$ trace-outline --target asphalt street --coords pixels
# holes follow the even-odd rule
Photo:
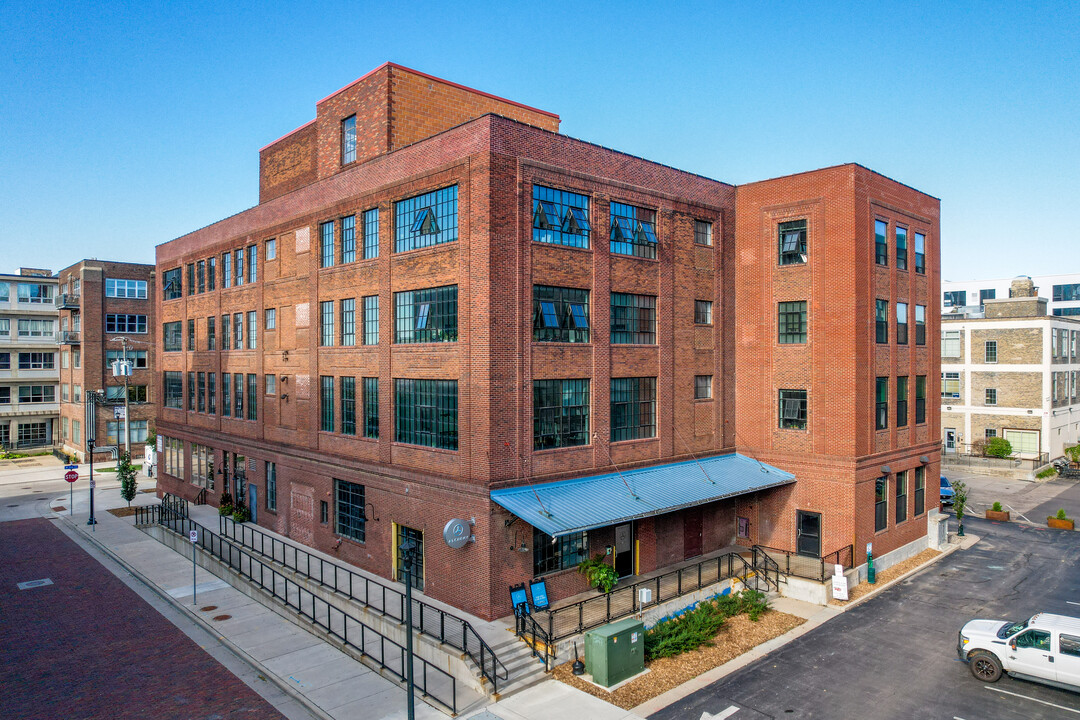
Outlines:
[[[977,681],[956,655],[957,630],[973,618],[1022,619],[1041,611],[1080,616],[1080,532],[1056,531],[1014,523],[1000,524],[974,518],[965,521],[966,530],[983,538],[970,549],[954,553],[758,661],[651,716],[658,720],[701,718],[703,713],[735,720],[767,718],[835,719],[840,718],[1007,720],[1080,719],[1080,694],[1004,677],[994,685]]]

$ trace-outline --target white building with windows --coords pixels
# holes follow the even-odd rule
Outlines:
[[[22,268],[18,274],[0,274],[0,447],[7,449],[23,449],[52,446],[58,437],[59,398],[58,394],[59,372],[57,353],[58,312],[56,306],[57,280],[49,270]]]
[[[1048,300],[1035,295],[1034,283],[1026,277],[1012,281],[1009,299],[984,298],[982,310],[942,314],[941,402],[943,447],[946,454],[980,454],[980,446],[993,437],[1008,438],[1016,455],[1034,459],[1044,453],[1049,460],[1061,456],[1064,448],[1080,441],[1080,318],[1047,315]]]
[[[973,281],[942,281],[942,314],[970,314],[982,312],[985,299],[1009,299],[1012,280],[1006,279]],[[1080,316],[1080,273],[1033,276],[1028,278],[1033,282],[1037,296],[1047,299],[1047,314],[1055,316]]]

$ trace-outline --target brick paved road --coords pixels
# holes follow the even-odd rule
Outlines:
[[[107,718],[113,720],[153,718],[157,720],[279,719],[283,716],[44,518],[0,523],[0,716],[6,720]],[[54,584],[20,591],[16,583],[43,578],[50,578]]]

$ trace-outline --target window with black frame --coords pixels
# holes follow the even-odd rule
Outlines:
[[[349,298],[340,300],[341,324],[341,329],[340,344],[343,346],[355,346],[355,299]]]
[[[875,263],[886,267],[888,263],[888,252],[887,241],[888,223],[881,220],[875,220]]]
[[[533,384],[534,442],[535,450],[585,445],[589,444],[589,379],[566,379],[562,380],[535,380]]]
[[[581,561],[588,558],[588,544],[587,531],[578,532],[562,535],[555,539],[537,528],[533,528],[533,546],[534,564],[533,573],[534,577],[549,573],[576,567]]]
[[[804,264],[807,260],[807,220],[796,220],[778,223],[778,246],[779,256],[778,265]]]
[[[914,516],[917,517],[923,514],[925,507],[925,467],[917,467],[914,471]]]
[[[807,342],[807,301],[802,301],[778,302],[778,343],[783,344],[802,344]]]
[[[394,342],[400,344],[438,342],[455,342],[458,338],[458,286],[452,285],[440,287],[394,293],[395,325]]]
[[[553,342],[586,343],[590,341],[589,326],[589,290],[535,285],[533,291],[533,340],[540,342]]]
[[[898,376],[896,388],[896,427],[906,427],[908,423],[908,376]]]
[[[712,301],[704,300],[695,300],[694,320],[695,324],[699,324],[708,325],[712,324]]]
[[[925,235],[917,232],[914,235],[914,268],[916,273],[925,274]]]
[[[379,295],[363,297],[363,345],[377,345],[379,342]]]
[[[895,477],[895,522],[898,524],[906,520],[907,512],[907,471],[898,471]]]
[[[458,450],[458,386],[456,380],[395,379],[395,441],[415,445],[450,450]]]
[[[898,270],[907,270],[908,264],[908,254],[907,229],[901,226],[897,226],[895,232],[896,266]]]
[[[887,477],[878,477],[875,482],[875,531],[881,531],[887,529],[888,519],[888,486]]]
[[[395,252],[403,252],[455,241],[458,239],[458,186],[454,185],[404,200],[395,203]]]
[[[610,245],[610,253],[652,259],[656,258],[658,241],[656,234],[656,211],[623,203],[611,202],[610,207],[611,222]]]
[[[356,261],[356,215],[351,215],[341,218],[342,235],[341,244],[341,262],[344,264]]]
[[[334,378],[331,376],[320,376],[320,431],[327,432],[334,432]]]
[[[177,267],[163,272],[162,277],[162,283],[163,299],[167,301],[182,297],[182,281],[181,268]]]
[[[377,377],[364,377],[362,391],[363,415],[363,437],[378,439],[379,436],[379,390]]]
[[[908,304],[899,302],[896,305],[896,332],[897,344],[904,345],[908,344]]]
[[[889,339],[888,334],[888,300],[877,299],[875,302],[875,319],[876,343],[888,343]]]
[[[611,297],[610,322],[611,326],[610,339],[611,344],[656,344],[656,297],[612,292]]]
[[[231,380],[231,374],[227,372],[223,372],[221,376],[221,395],[222,399],[221,406],[221,415],[224,417],[232,417]]]
[[[919,346],[926,344],[926,307],[922,305],[915,305],[915,344]]]
[[[876,430],[887,429],[888,425],[888,377],[876,377]]]
[[[347,435],[356,435],[356,398],[355,377],[350,377],[344,376],[340,378],[341,386],[341,433]]]
[[[611,378],[610,402],[611,442],[656,437],[656,377],[643,377],[641,378]]]
[[[807,426],[808,407],[807,390],[781,389],[779,393],[779,427],[783,429],[795,429],[804,430]]]
[[[363,231],[364,235],[363,244],[363,259],[370,259],[378,257],[379,251],[379,212],[378,208],[374,208],[363,213]]]
[[[538,185],[533,185],[533,241],[556,244],[585,249],[589,247],[591,228],[588,196]]]
[[[335,501],[334,511],[335,517],[335,534],[360,542],[366,542],[365,485],[334,479]]]
[[[326,268],[334,266],[335,254],[335,221],[324,222],[319,225],[320,245],[320,267]]]

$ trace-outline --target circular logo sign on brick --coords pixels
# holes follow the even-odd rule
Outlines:
[[[448,521],[444,528],[443,535],[445,541],[448,546],[454,549],[460,548],[467,544],[472,538],[469,521],[455,518]]]

